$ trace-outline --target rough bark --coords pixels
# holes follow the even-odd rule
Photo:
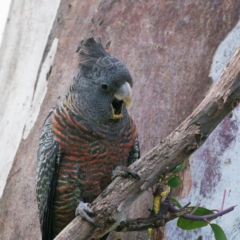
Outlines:
[[[138,161],[131,165],[131,169],[135,170],[140,175],[141,180],[128,179],[118,178],[111,183],[108,187],[92,204],[92,208],[99,215],[94,219],[102,227],[96,228],[89,224],[80,217],[75,218],[55,239],[57,240],[70,239],[74,240],[85,239],[97,239],[109,231],[116,228],[119,223],[124,212],[141,194],[158,181],[160,175],[168,168],[171,170],[179,164],[204,143],[207,138],[214,129],[223,119],[228,114],[237,106],[240,100],[240,46],[229,62],[226,68],[217,83],[209,92],[205,98],[189,117],[175,130],[159,144]]]

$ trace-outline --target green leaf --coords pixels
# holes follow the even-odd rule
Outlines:
[[[172,187],[170,188],[175,188],[179,186],[180,184],[180,179],[178,177],[174,176],[175,177],[171,177],[168,181],[168,186]]]
[[[182,228],[184,230],[190,230],[207,226],[208,224],[203,220],[193,220],[187,219],[180,217],[179,218],[177,223],[178,227]],[[198,208],[193,215],[196,216],[200,216],[213,214],[214,212],[208,209],[202,207],[198,207]],[[190,211],[194,210],[195,209],[194,205],[193,207],[189,207]],[[208,221],[214,220],[212,219],[208,219]]]
[[[148,234],[148,238],[151,238],[152,236],[152,231],[153,229],[152,228],[148,228],[148,232],[147,230]]]
[[[172,170],[171,173],[177,173],[184,169],[185,165],[183,161],[182,163]]]
[[[210,224],[214,233],[215,239],[218,240],[227,240],[227,238],[224,232],[220,226],[216,224]]]
[[[182,208],[182,207],[178,201],[173,197],[171,197],[171,200],[179,209]]]

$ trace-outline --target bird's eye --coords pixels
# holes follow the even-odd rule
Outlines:
[[[104,82],[101,86],[101,87],[103,90],[107,90],[108,89],[108,85],[105,83]]]

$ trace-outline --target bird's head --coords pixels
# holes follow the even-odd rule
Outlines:
[[[78,75],[74,79],[72,86],[70,87],[70,91],[74,96],[75,106],[90,117],[98,121],[103,122],[121,119],[126,113],[126,107],[128,107],[131,101],[132,95],[132,78],[127,68],[122,62],[105,51],[101,43],[101,39],[95,42],[94,38],[90,38],[83,42],[79,52],[80,58],[79,71]]]

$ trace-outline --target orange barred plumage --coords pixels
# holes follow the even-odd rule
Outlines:
[[[54,214],[53,221],[53,228],[55,234],[59,233],[75,216],[75,210],[81,197],[84,202],[91,202],[108,186],[111,181],[111,174],[113,169],[118,165],[129,166],[129,154],[132,150],[137,136],[137,129],[132,119],[128,116],[122,119],[116,124],[110,126],[92,128],[88,129],[89,125],[83,121],[80,117],[74,114],[65,104],[57,106],[49,118],[52,120],[53,139],[58,145],[61,150],[61,160],[59,166],[59,171],[54,200],[53,209]]]

